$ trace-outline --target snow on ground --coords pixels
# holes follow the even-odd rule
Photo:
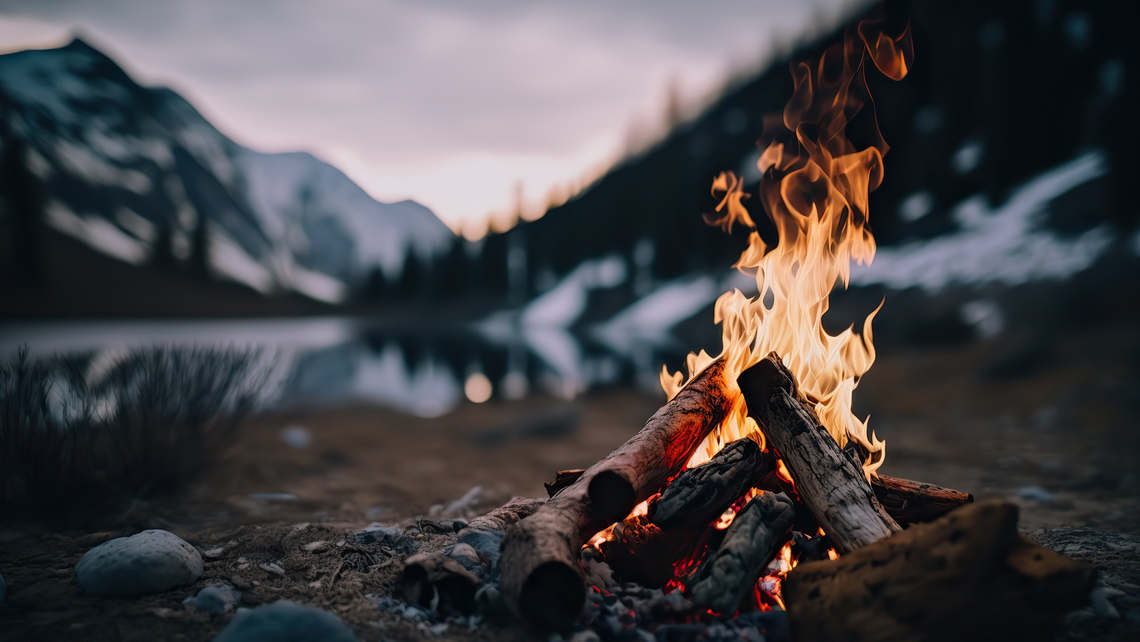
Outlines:
[[[1106,163],[1102,155],[1094,151],[1041,175],[1016,189],[1004,204],[993,209],[982,194],[958,204],[953,213],[960,230],[951,234],[894,247],[879,248],[870,266],[852,266],[851,282],[858,285],[881,284],[899,290],[917,286],[933,294],[952,284],[980,285],[989,282],[998,282],[1011,286],[1038,280],[1062,280],[1091,266],[1112,241],[1112,232],[1105,224],[1072,238],[1065,238],[1039,226],[1051,199],[1106,173]]]

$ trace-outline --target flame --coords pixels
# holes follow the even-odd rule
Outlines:
[[[756,278],[758,296],[750,299],[738,290],[723,294],[715,304],[715,322],[722,325],[722,351],[733,404],[728,416],[687,464],[691,467],[705,462],[726,443],[749,435],[763,445],[763,434],[749,417],[735,377],[774,350],[797,379],[800,389],[813,404],[823,426],[841,447],[853,439],[871,454],[863,466],[868,475],[884,462],[885,446],[851,410],[852,391],[875,360],[871,324],[878,308],[866,317],[860,334],[852,327],[832,336],[821,325],[832,288],[840,281],[847,288],[852,261],[869,265],[877,248],[868,223],[869,194],[883,179],[883,155],[888,149],[875,125],[867,147],[859,150],[846,135],[848,124],[866,105],[873,125],[874,112],[864,75],[867,60],[890,78],[900,80],[911,67],[912,51],[909,26],[896,38],[881,32],[882,21],[870,20],[847,32],[844,42],[831,47],[813,64],[802,61],[791,64],[795,90],[780,119],[767,118],[763,142],[766,146],[757,164],[762,174],[759,192],[762,206],[778,230],[778,244],[770,248],[755,230],[750,234],[748,246],[734,267]],[[705,220],[730,232],[734,224],[756,228],[744,204],[743,180],[728,172],[713,181],[713,193],[721,198],[714,215]],[[663,368],[660,381],[670,399],[682,388],[687,379]],[[687,358],[689,381],[715,358],[703,351]]]

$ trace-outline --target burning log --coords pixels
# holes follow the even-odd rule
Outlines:
[[[775,469],[775,460],[761,450],[758,444],[750,439],[740,439],[727,445],[708,462],[683,472],[664,491],[645,516],[630,517],[615,527],[609,539],[601,544],[600,549],[610,567],[626,581],[633,581],[650,588],[660,588],[673,578],[673,564],[692,553],[698,541],[713,521],[771,471]]]
[[[723,360],[712,363],[654,415],[636,435],[604,459],[585,471],[575,482],[559,492],[533,514],[510,528],[502,544],[502,590],[509,608],[520,618],[541,630],[564,630],[569,628],[579,615],[585,600],[585,583],[578,563],[579,551],[588,538],[609,525],[626,517],[637,504],[659,491],[663,484],[682,467],[705,437],[724,417],[729,407]]]
[[[897,522],[910,524],[930,522],[942,516],[957,507],[975,501],[971,494],[945,488],[931,484],[880,475],[872,475],[871,484],[877,498],[883,507]]]
[[[688,585],[690,597],[699,608],[724,614],[736,611],[744,597],[753,589],[764,570],[786,540],[794,519],[794,507],[787,495],[763,492],[751,500],[733,519],[718,550],[702,563]]]
[[[859,466],[848,457],[800,399],[794,377],[783,365],[777,354],[773,353],[739,375],[738,384],[748,405],[749,413],[762,427],[769,441],[790,471],[799,497],[828,535],[839,552],[847,553],[901,531],[901,527],[881,506]]]
[[[970,640],[1052,639],[1066,612],[1085,603],[1094,584],[1094,568],[1035,545],[1017,534],[1017,506],[995,500],[966,505],[929,524],[921,524],[835,560],[802,563],[790,572],[782,590],[796,642],[871,640],[894,642],[925,640]]]

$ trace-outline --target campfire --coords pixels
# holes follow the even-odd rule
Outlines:
[[[768,118],[761,143],[759,200],[778,232],[778,243],[769,248],[744,205],[743,179],[727,172],[716,178],[711,189],[721,200],[707,222],[729,231],[738,224],[754,229],[736,268],[756,278],[757,293],[727,292],[715,304],[715,321],[723,326],[720,354],[690,354],[686,374],[661,372],[668,401],[633,438],[590,468],[558,472],[546,502],[514,513],[501,545],[501,592],[512,614],[540,631],[570,631],[590,617],[586,606],[611,592],[595,571],[604,566],[625,584],[682,596],[689,607],[657,617],[672,623],[734,619],[756,613],[783,613],[795,640],[995,638],[1050,630],[1064,613],[1086,599],[1093,579],[1092,569],[1034,545],[1018,535],[1016,506],[999,502],[974,502],[970,494],[881,474],[887,447],[851,409],[852,393],[875,359],[871,311],[859,333],[853,327],[833,336],[822,326],[832,288],[848,284],[852,263],[871,263],[876,247],[868,221],[868,195],[882,183],[887,146],[878,130],[865,73],[881,73],[898,82],[913,63],[909,27],[888,34],[884,21],[869,20],[849,29],[844,40],[815,60],[793,63],[794,92],[780,118]]]

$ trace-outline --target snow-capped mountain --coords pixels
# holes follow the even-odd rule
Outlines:
[[[306,153],[266,154],[240,146],[213,127],[185,99],[169,89],[140,86],[107,56],[78,39],[59,49],[31,50],[0,56],[0,104],[6,132],[3,144],[22,145],[25,165],[44,184],[46,224],[122,260],[142,265],[156,255],[156,249],[166,243],[174,256],[187,261],[199,243],[207,247],[208,270],[218,277],[239,281],[264,293],[293,291],[328,302],[343,301],[349,286],[378,266],[392,279],[399,273],[410,250],[425,259],[447,251],[456,237],[430,210],[414,202],[382,203],[373,199],[338,169]]]

